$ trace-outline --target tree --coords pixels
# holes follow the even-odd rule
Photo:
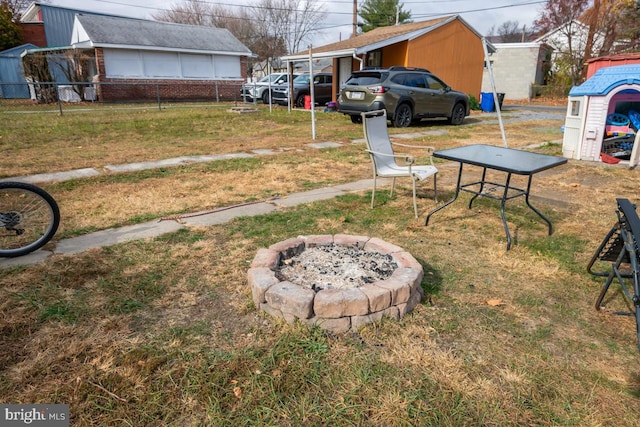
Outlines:
[[[213,16],[214,14],[213,5],[197,0],[187,0],[183,2],[185,3],[173,5],[170,10],[165,10],[159,13],[151,15],[155,19],[161,21],[178,23],[192,25],[209,26],[213,26]]]
[[[555,37],[545,40],[554,50],[552,81],[557,84],[570,85],[575,85],[581,82],[587,36],[585,25],[578,20],[589,6],[589,0],[548,0],[538,19],[534,20],[534,25],[539,34],[544,34],[556,29]]]
[[[588,22],[594,38],[598,35],[601,35],[602,42],[597,49],[588,50],[584,53],[600,56],[616,53],[625,52],[633,52],[638,50],[638,37],[640,34],[640,2],[637,0],[594,0],[592,7],[585,12],[584,17],[585,22]],[[590,58],[585,56],[585,60]]]
[[[259,60],[281,56],[285,54],[298,51],[305,41],[309,39],[312,32],[318,28],[326,16],[323,5],[317,0],[259,0],[254,6],[246,6],[235,9],[196,0],[186,0],[184,3],[172,6],[170,10],[152,16],[157,20],[197,25],[204,25],[227,29],[246,46],[253,52],[257,54]]]
[[[85,99],[86,82],[90,81],[93,76],[93,70],[92,63],[96,60],[93,56],[88,54],[84,51],[79,49],[68,49],[61,53],[49,57],[52,63],[56,65],[63,73],[67,79],[72,85],[72,89],[77,93],[81,100]]]
[[[564,39],[563,43],[550,43],[555,50],[554,57],[554,71],[555,79],[571,85],[575,85],[581,82],[586,75],[586,63],[591,57],[603,56],[616,53],[637,51],[639,46],[640,26],[640,2],[636,0],[594,0],[592,6],[588,0],[550,0],[535,24],[542,33],[558,27],[558,32]]]
[[[519,21],[510,21],[510,20],[502,23],[496,30],[495,27],[491,27],[488,34],[489,37],[497,37],[499,43],[511,43],[524,42],[530,39],[533,34],[532,30],[528,29],[524,26],[520,27]]]
[[[619,36],[617,49],[621,52],[636,52],[640,51],[640,0],[625,0],[626,5],[623,9],[618,20],[619,28]]]
[[[46,53],[42,52],[27,54],[22,58],[22,62],[25,78],[29,81],[33,82],[33,88],[36,94],[36,98],[39,103],[51,103],[56,101],[56,86],[49,83],[53,81],[49,68],[49,61]]]
[[[15,18],[15,22],[19,21],[23,13],[28,7],[32,2],[32,0],[0,0],[0,5],[8,5],[9,9],[13,11]],[[41,3],[49,3],[49,0],[46,0]]]
[[[399,0],[365,0],[360,9],[358,15],[362,18],[364,22],[361,27],[362,32],[367,32],[379,27],[388,26],[411,22],[411,12],[403,10],[404,5],[399,4]]]
[[[0,4],[0,51],[21,45],[23,41],[22,29],[17,21],[15,9],[8,2],[2,1]]]
[[[288,53],[294,53],[305,47],[304,43],[310,40],[311,34],[318,29],[326,17],[325,6],[318,0],[260,0],[253,8],[253,19],[259,29],[259,34],[263,37],[271,37],[275,40],[284,40]]]

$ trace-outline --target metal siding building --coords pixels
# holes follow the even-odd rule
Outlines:
[[[22,65],[21,56],[22,52],[28,49],[37,48],[37,46],[30,44],[26,44],[0,52],[0,97],[7,99],[20,99],[29,98],[29,90],[24,78],[24,73]]]

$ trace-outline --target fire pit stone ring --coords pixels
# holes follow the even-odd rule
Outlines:
[[[326,330],[336,333],[354,331],[367,324],[381,321],[383,317],[399,319],[414,309],[425,295],[421,285],[424,274],[422,265],[409,253],[400,247],[374,237],[337,234],[333,235],[308,235],[288,239],[258,250],[251,263],[247,274],[254,304],[260,310],[291,323],[299,321],[310,326],[316,325]],[[381,265],[379,258],[387,260],[391,268],[387,269],[388,277],[375,279],[368,278],[368,282],[354,286],[345,285],[335,288],[330,286],[300,283],[293,279],[287,280],[282,278],[282,269],[306,251],[314,248],[329,251],[338,248],[368,257],[366,264]]]

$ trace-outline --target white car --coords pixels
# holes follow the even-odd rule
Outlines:
[[[288,82],[288,73],[272,73],[253,83],[246,83],[242,85],[241,94],[243,101],[248,102],[252,102],[255,100],[262,100],[265,104],[269,104],[270,86],[283,85]]]

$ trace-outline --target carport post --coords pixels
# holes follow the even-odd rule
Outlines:
[[[311,109],[312,131],[312,139],[315,140],[316,138],[315,113],[315,98],[313,69],[312,52],[312,45],[309,45],[309,72],[310,90],[311,106],[310,104]]]
[[[491,65],[487,45],[486,40],[483,36],[482,40],[486,65],[489,73],[492,89],[492,94],[494,99],[494,103],[498,117],[499,124],[503,141],[505,148],[508,148],[507,140],[501,115],[501,111],[498,98],[497,97],[494,77]]]

